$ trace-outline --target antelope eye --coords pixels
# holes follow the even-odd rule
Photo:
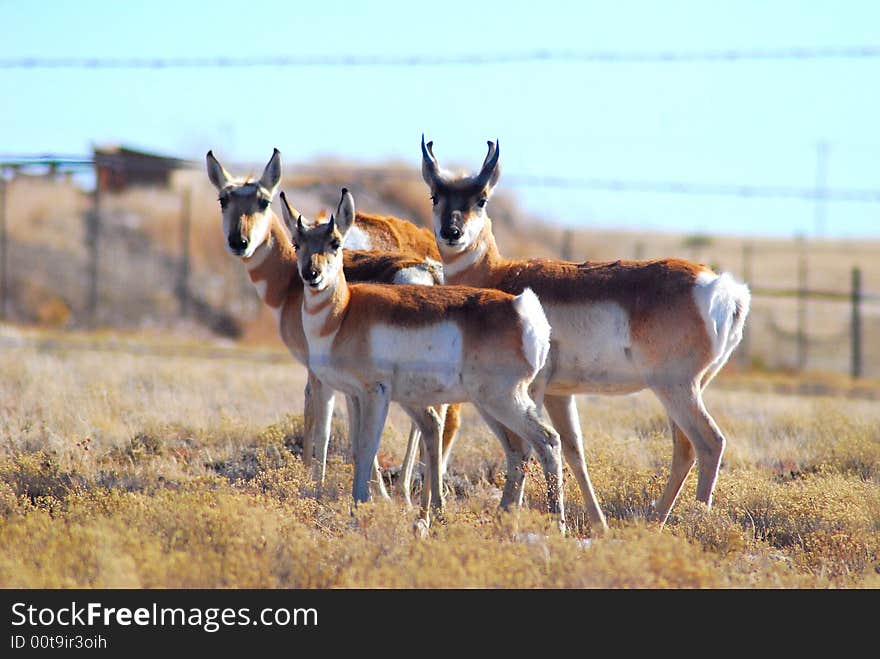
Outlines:
[[[477,202],[477,206],[480,208],[484,208],[487,204],[487,200],[486,198],[482,198]]]
[[[258,202],[258,205],[260,209],[264,211],[269,207],[270,203],[269,199],[264,198],[260,198]]]
[[[295,251],[298,251],[300,246],[299,247],[299,243],[294,241],[293,243],[293,247]]]
[[[431,199],[433,205],[436,206],[438,202],[438,199],[436,195],[431,195],[430,199]]]
[[[219,198],[220,205],[222,209],[226,208],[228,204],[228,198],[225,196],[223,196]]]
[[[330,245],[331,249],[335,251],[339,249],[340,245],[340,243],[338,239],[334,239],[331,243]]]

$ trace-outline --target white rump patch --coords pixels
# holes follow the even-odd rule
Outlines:
[[[437,267],[441,265],[435,261],[429,264],[430,259],[426,259],[426,261],[418,265],[399,270],[395,275],[392,283],[397,284],[429,285],[442,284],[442,271]]]
[[[526,288],[520,295],[515,298],[513,304],[523,323],[523,347],[524,353],[530,364],[536,372],[543,368],[549,352],[551,328],[538,298],[530,288]]]
[[[343,248],[353,250],[364,250],[368,251],[373,249],[372,241],[368,233],[356,224],[353,224],[347,234],[343,242]]]
[[[742,330],[750,305],[750,293],[747,286],[736,281],[730,273],[717,274],[705,271],[697,276],[694,289],[694,297],[712,343],[714,361],[721,359],[723,363],[742,338]]]

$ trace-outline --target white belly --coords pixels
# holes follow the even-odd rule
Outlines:
[[[644,383],[632,358],[629,319],[624,309],[611,301],[587,305],[544,305],[546,314],[551,325],[551,350],[552,370],[547,392],[560,394],[589,392],[626,393],[644,388]]]
[[[465,400],[466,396],[461,383],[463,359],[463,341],[461,331],[454,323],[444,322],[432,326],[417,328],[405,328],[383,325],[372,327],[369,333],[370,363],[375,370],[377,380],[391,384],[391,399],[402,402],[415,402],[424,405]]]

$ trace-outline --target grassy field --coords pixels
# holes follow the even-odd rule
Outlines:
[[[810,384],[787,376],[723,375],[707,394],[707,403],[729,440],[711,513],[694,501],[695,475],[690,478],[663,532],[643,518],[665,482],[672,450],[661,407],[651,395],[579,398],[590,473],[612,529],[599,538],[586,523],[576,485],[566,478],[566,500],[571,534],[559,537],[542,509],[540,468],[533,464],[523,512],[503,516],[496,510],[504,475],[504,454],[470,407],[450,466],[448,514],[422,538],[412,530],[416,512],[405,510],[398,492],[392,502],[350,506],[351,463],[341,415],[332,438],[328,485],[320,501],[298,455],[305,370],[277,350],[258,352],[175,340],[163,334],[71,334],[64,338],[6,327],[2,333],[0,396],[0,587],[276,587],[333,588],[337,587],[858,588],[880,588],[880,411],[877,382],[854,388],[840,377]],[[386,468],[401,463],[408,422],[394,405],[379,454]]]

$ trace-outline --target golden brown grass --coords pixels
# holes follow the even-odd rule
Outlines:
[[[23,346],[0,355],[0,554],[0,587],[229,587],[723,588],[878,588],[880,581],[880,410],[872,400],[834,396],[802,396],[750,388],[748,381],[723,378],[708,394],[708,404],[730,440],[711,513],[694,501],[695,476],[689,479],[663,533],[643,518],[663,488],[671,450],[661,406],[648,394],[623,397],[583,397],[579,401],[591,474],[612,530],[597,538],[585,518],[575,483],[565,480],[571,534],[559,538],[543,513],[540,469],[530,470],[524,511],[504,516],[496,511],[505,462],[497,444],[469,407],[450,467],[448,510],[422,540],[413,533],[414,512],[404,510],[400,498],[353,508],[349,502],[351,468],[342,417],[336,419],[327,484],[321,500],[297,455],[304,370],[290,360],[202,359],[73,349],[41,351]],[[408,425],[394,406],[380,452],[384,465],[400,464]]]

